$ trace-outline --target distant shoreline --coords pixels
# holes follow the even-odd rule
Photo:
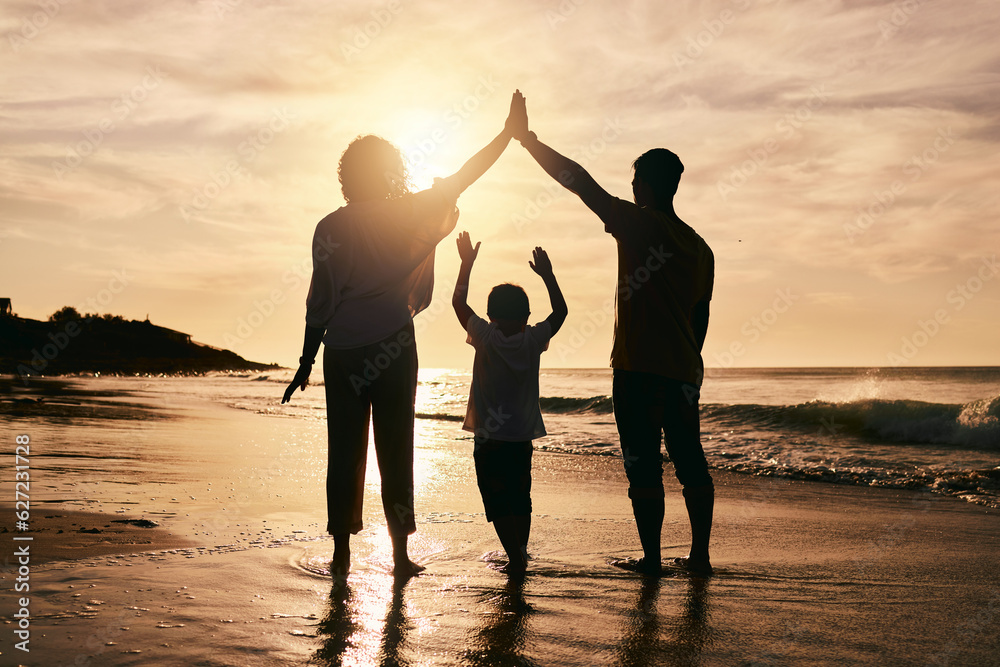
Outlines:
[[[10,374],[23,379],[34,376],[62,376],[78,374],[135,375],[202,374],[212,372],[249,372],[281,369],[279,363],[266,364],[245,359],[232,351],[194,342],[189,334],[153,324],[149,321],[127,320],[118,316],[78,315],[43,321],[13,316],[0,317],[0,373]]]

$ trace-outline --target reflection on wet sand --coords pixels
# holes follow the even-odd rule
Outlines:
[[[404,667],[410,664],[409,660],[401,656],[401,649],[405,646],[407,631],[410,624],[405,612],[404,591],[408,578],[395,578],[393,584],[392,595],[386,616],[380,649],[378,654],[380,667]]]
[[[535,611],[524,599],[525,578],[521,577],[511,577],[504,587],[487,591],[483,596],[483,602],[491,608],[478,616],[483,621],[468,638],[469,648],[462,654],[463,662],[474,667],[488,667],[496,665],[517,665],[521,667],[533,667],[537,664],[524,656],[528,617]]]
[[[354,644],[351,639],[360,626],[355,619],[355,610],[356,600],[351,589],[346,583],[335,581],[330,591],[328,611],[317,625],[317,633],[322,641],[314,656],[314,662],[325,665],[340,665],[345,654]]]
[[[707,622],[709,618],[707,588],[708,580],[695,577],[689,578],[688,587],[681,615],[672,622],[662,618],[658,610],[659,593],[665,580],[655,577],[643,577],[635,605],[624,614],[622,638],[617,648],[617,664],[626,667],[641,667],[666,664],[681,665],[700,665],[702,651],[710,641],[711,629]]]
[[[626,667],[642,667],[666,664],[700,665],[703,651],[711,645],[713,632],[709,624],[709,581],[694,577],[685,581],[644,577],[639,581],[635,602],[623,611],[614,664]],[[327,613],[316,628],[321,644],[312,661],[322,665],[341,665],[352,657],[382,667],[409,665],[414,646],[407,646],[407,634],[414,622],[406,614],[405,579],[394,581],[387,599],[388,588],[352,588],[344,582],[335,582],[331,589]],[[502,586],[484,589],[478,595],[479,612],[475,616],[476,624],[466,630],[464,648],[459,654],[459,662],[474,667],[509,665],[532,667],[541,664],[526,655],[533,643],[529,622],[536,610],[525,599],[525,578],[511,578]],[[659,608],[662,586],[688,586],[677,616],[665,616]]]
[[[32,377],[29,382],[22,382],[10,377],[0,377],[0,414],[7,418],[24,418],[64,425],[76,425],[83,419],[106,421],[111,420],[127,423],[143,421],[173,419],[162,399],[152,399],[141,392],[126,388],[96,389],[86,385],[84,379],[74,381],[60,378],[48,378]]]
[[[313,656],[312,662],[321,665],[341,665],[353,657],[366,663],[385,667],[410,665],[409,655],[414,647],[407,645],[407,634],[413,624],[407,613],[405,599],[406,579],[394,580],[380,633],[369,621],[382,616],[375,611],[385,600],[370,597],[343,582],[335,582],[331,588],[327,612],[317,625],[317,635],[322,642]],[[524,656],[527,634],[527,620],[534,610],[524,599],[524,579],[511,579],[502,587],[486,590],[480,594],[480,602],[486,609],[476,617],[481,621],[468,633],[466,648],[460,655],[460,663],[474,666],[517,665],[521,667],[534,667],[537,663]],[[377,647],[372,640],[377,633],[380,637]]]
[[[367,623],[361,618],[374,612],[380,601],[355,592],[346,582],[346,578],[335,579],[331,588],[327,612],[317,625],[317,634],[321,640],[321,645],[314,655],[312,662],[322,665],[340,666],[348,652],[363,654],[374,653],[371,663],[384,667],[404,667],[410,664],[403,651],[410,622],[406,615],[404,592],[408,578],[398,578],[393,581],[391,597],[387,608],[379,646],[363,646],[371,633],[365,632]]]

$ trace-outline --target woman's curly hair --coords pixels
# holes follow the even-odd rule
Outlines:
[[[338,175],[344,197],[347,202],[374,199],[393,199],[409,192],[408,175],[404,159],[398,148],[390,142],[374,134],[356,137],[349,145],[342,155],[338,167]]]

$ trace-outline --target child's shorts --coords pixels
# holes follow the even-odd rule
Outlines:
[[[531,514],[531,501],[530,497],[532,445],[530,441],[513,442],[492,440],[487,440],[478,444],[474,456],[478,484],[483,500],[487,521],[510,516],[527,516]]]

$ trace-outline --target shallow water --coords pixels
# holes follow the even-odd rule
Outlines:
[[[709,369],[701,395],[703,442],[711,467],[737,472],[845,484],[928,490],[992,507],[1000,507],[1000,368],[855,369],[827,369]],[[611,372],[608,368],[576,370],[543,370],[540,379],[543,415],[549,435],[536,441],[535,447],[584,455],[621,456],[610,398]],[[173,392],[262,414],[316,422],[326,419],[321,377],[305,392],[296,392],[291,404],[280,405],[280,397],[292,371],[237,376],[219,375],[198,378],[122,379],[155,396],[159,384]],[[418,391],[417,420],[429,437],[469,437],[460,429],[468,396],[470,372],[450,369],[421,369]]]
[[[980,664],[1000,648],[996,627],[979,622],[1000,605],[1000,578],[988,568],[1000,528],[988,510],[940,496],[717,474],[718,501],[713,539],[717,575],[706,581],[683,576],[650,581],[612,566],[611,560],[639,555],[620,459],[544,451],[535,456],[530,574],[520,585],[501,574],[497,540],[483,516],[471,464],[472,441],[449,419],[418,420],[416,482],[418,532],[411,542],[411,556],[428,571],[401,585],[391,575],[391,552],[378,499],[378,468],[371,462],[366,487],[365,530],[351,541],[354,569],[345,587],[327,575],[332,542],[324,533],[325,422],[314,411],[278,419],[271,396],[278,383],[244,378],[212,378],[104,378],[80,383],[101,388],[97,397],[37,406],[43,413],[11,415],[16,430],[32,434],[32,492],[42,508],[100,511],[110,519],[151,518],[166,530],[196,541],[193,546],[52,562],[32,567],[33,654],[23,664],[149,665],[407,664],[412,665],[915,664],[947,658],[948,664]],[[688,532],[677,487],[668,479],[668,509],[664,529],[664,557],[684,555]],[[444,373],[424,386],[434,410],[454,403],[463,383]],[[609,414],[590,414],[569,424],[597,423],[594,430],[613,428]],[[94,416],[131,410],[131,418]],[[315,387],[304,403],[323,399]]]

